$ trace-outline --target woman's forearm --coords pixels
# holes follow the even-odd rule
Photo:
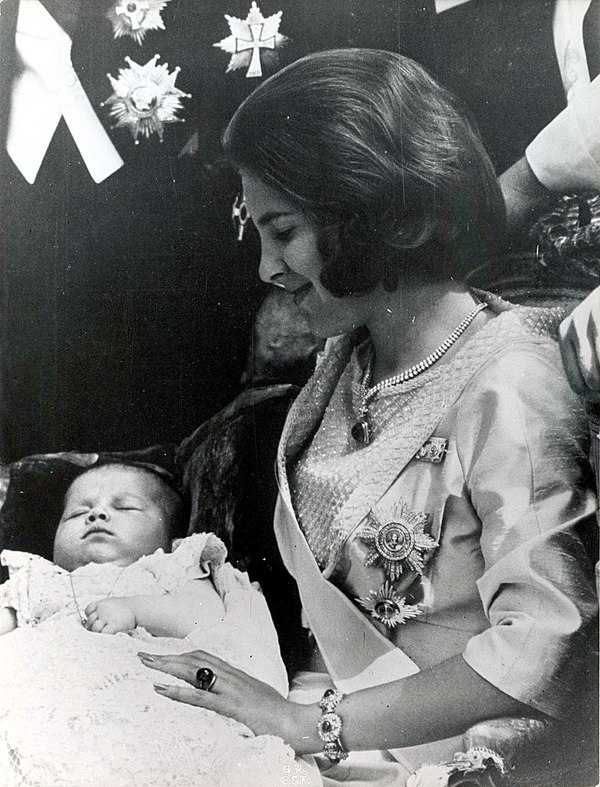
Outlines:
[[[470,668],[461,656],[456,656],[429,669],[398,681],[346,695],[337,710],[343,722],[342,743],[347,750],[393,749],[425,743],[461,734],[472,725],[484,719],[505,716],[536,716],[534,710],[500,691]],[[298,706],[292,712],[294,720],[291,726],[289,743],[299,755],[322,751],[323,745],[316,731],[316,725],[320,712],[316,705]]]

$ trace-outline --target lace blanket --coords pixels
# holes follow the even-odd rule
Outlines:
[[[256,641],[272,642],[271,632],[250,632],[246,638],[238,625],[219,624],[182,639],[156,638],[139,628],[131,634],[102,635],[86,631],[81,625],[66,572],[41,558],[20,553],[2,553],[11,570],[11,580],[0,588],[0,605],[16,605],[20,625],[15,631],[0,637],[0,783],[5,787],[98,787],[194,787],[198,785],[255,785],[280,784],[284,776],[302,767],[281,739],[267,736],[254,737],[245,726],[206,710],[174,702],[155,693],[152,683],[158,676],[141,665],[135,653],[141,650],[158,653],[179,653],[202,647],[281,689],[282,666],[277,652],[257,657]],[[116,595],[172,590],[196,568],[207,538],[204,534],[185,539],[183,551],[169,555],[156,553],[123,570],[110,564],[90,564],[72,573],[80,608],[94,598],[106,597],[114,586]]]

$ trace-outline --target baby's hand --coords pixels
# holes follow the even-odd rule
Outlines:
[[[136,618],[125,598],[106,598],[92,603],[86,607],[85,612],[86,617],[85,628],[90,631],[109,634],[114,634],[118,632],[127,632],[133,630],[136,626]]]

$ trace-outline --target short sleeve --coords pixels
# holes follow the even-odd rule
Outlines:
[[[34,623],[40,614],[40,604],[38,599],[32,599],[31,579],[35,571],[39,584],[44,585],[44,576],[46,576],[49,584],[56,571],[55,565],[40,556],[18,551],[4,550],[0,555],[0,562],[9,569],[9,579],[0,586],[0,606],[14,608],[17,614],[18,625],[21,626]]]
[[[18,601],[15,590],[15,583],[9,579],[0,586],[0,608],[10,607],[16,610]]]
[[[589,85],[587,90],[582,91],[576,98],[539,133],[526,149],[526,157],[531,168],[538,180],[548,189],[564,193],[571,190],[592,189],[600,189],[600,76]]]
[[[193,579],[209,578],[225,561],[228,552],[223,542],[215,535],[211,533],[197,533],[185,538],[174,542],[172,552],[166,553],[160,550],[151,555],[140,558],[138,562],[139,568],[149,571],[158,579],[162,589],[167,592],[174,592]]]
[[[591,560],[580,534],[593,525],[596,506],[592,475],[587,458],[585,417],[563,374],[557,348],[547,343],[535,348],[513,348],[487,364],[465,394],[459,421],[459,453],[472,502],[481,522],[480,547],[486,566],[477,586],[490,627],[467,643],[463,657],[476,672],[504,693],[549,715],[561,716],[580,681],[584,664],[591,663],[593,643],[587,637],[597,610]]]

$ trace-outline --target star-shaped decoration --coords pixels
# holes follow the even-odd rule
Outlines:
[[[376,591],[370,591],[367,597],[356,598],[356,601],[374,617],[389,628],[395,628],[396,625],[401,624],[422,614],[423,610],[420,604],[413,605],[407,604],[404,600],[394,589],[391,582],[387,581]]]
[[[131,36],[137,43],[141,45],[148,30],[166,29],[160,13],[171,0],[117,0],[109,9],[106,15],[111,22],[115,39],[127,35]]]
[[[237,70],[248,66],[246,77],[262,77],[262,72],[261,56],[266,64],[277,66],[277,49],[282,47],[288,41],[287,37],[279,33],[282,11],[265,18],[262,14],[256,2],[252,2],[250,10],[245,20],[225,14],[232,35],[212,45],[232,54],[226,72]]]
[[[128,126],[134,138],[135,144],[139,144],[138,136],[149,138],[155,132],[162,142],[164,133],[164,124],[184,121],[176,116],[176,112],[182,108],[181,98],[190,98],[190,94],[184,92],[175,87],[175,82],[180,70],[178,67],[170,74],[168,64],[156,65],[160,55],[156,55],[144,65],[139,65],[128,57],[124,58],[130,67],[120,69],[118,79],[107,74],[114,92],[102,105],[110,105],[110,115],[116,119],[115,127]]]
[[[369,512],[368,521],[363,527],[358,537],[370,547],[364,562],[366,566],[383,566],[386,577],[392,582],[396,582],[406,568],[423,575],[425,554],[435,548],[438,544],[432,537],[424,532],[425,526],[429,523],[430,515],[424,512],[416,512],[411,510],[405,501],[400,498],[391,504],[380,503]]]

